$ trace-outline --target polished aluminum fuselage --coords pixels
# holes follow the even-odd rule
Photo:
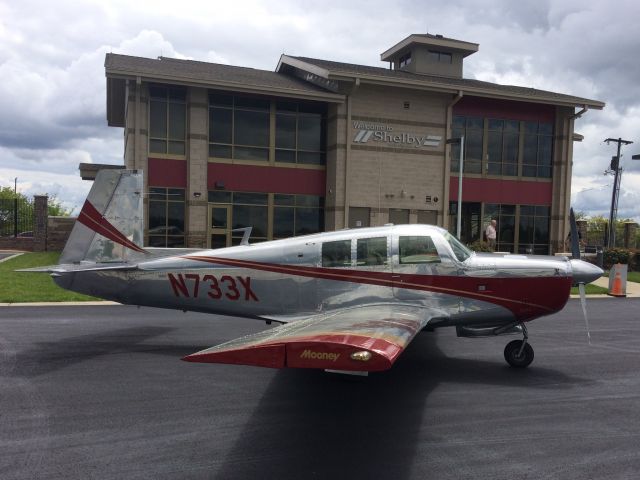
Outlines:
[[[457,258],[444,230],[438,227],[423,225],[401,225],[339,231],[221,249],[171,255],[141,261],[127,269],[81,270],[56,274],[55,281],[65,288],[122,303],[274,320],[288,322],[324,311],[366,304],[408,304],[424,307],[434,326],[461,325],[496,325],[528,320],[560,310],[567,301],[572,280],[572,263],[564,257],[487,254],[475,254],[462,261]],[[357,238],[387,237],[388,260],[384,265],[358,266],[354,260],[350,266],[322,267],[321,244],[328,241],[351,240],[354,259]],[[404,265],[399,263],[398,242],[399,236],[431,236],[441,260],[437,263]]]

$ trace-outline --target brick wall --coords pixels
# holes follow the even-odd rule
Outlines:
[[[71,232],[76,221],[76,217],[62,217],[56,216],[54,217],[49,217],[47,224],[47,232],[46,247],[47,251],[62,251]]]
[[[34,196],[34,215],[33,236],[27,237],[0,237],[0,249],[26,251],[32,252],[47,251],[62,251],[71,232],[76,221],[76,217],[49,217],[47,210],[47,196]]]

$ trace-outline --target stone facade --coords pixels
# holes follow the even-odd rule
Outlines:
[[[109,86],[108,105],[122,101],[124,108],[111,108],[107,114],[110,125],[125,127],[124,154],[126,168],[143,169],[145,188],[162,187],[184,189],[186,247],[208,247],[211,238],[209,190],[269,193],[267,238],[273,238],[274,194],[324,195],[324,226],[326,231],[357,226],[350,214],[372,227],[400,218],[411,223],[430,222],[451,230],[450,202],[457,202],[457,172],[451,172],[451,147],[445,142],[452,137],[454,116],[476,117],[483,120],[482,155],[475,159],[483,168],[463,175],[463,203],[481,205],[477,222],[486,222],[485,205],[507,205],[514,208],[511,246],[517,251],[519,244],[518,232],[521,207],[548,207],[549,252],[563,250],[568,228],[575,107],[598,109],[604,106],[603,102],[519,87],[504,86],[462,78],[463,58],[478,51],[478,45],[438,36],[414,34],[380,56],[396,68],[388,69],[283,55],[275,72],[171,59],[148,59],[108,54],[105,64]],[[253,161],[230,156],[222,158],[209,158],[209,91],[270,100],[269,160]],[[326,162],[325,166],[275,162],[276,101],[312,101],[326,104]],[[150,89],[154,85],[172,86],[186,90],[186,130],[184,155],[149,154]],[[493,119],[519,122],[518,173],[489,173],[488,126]],[[552,174],[523,174],[524,127],[537,121],[553,126]],[[145,215],[148,219],[149,203],[145,198]]]

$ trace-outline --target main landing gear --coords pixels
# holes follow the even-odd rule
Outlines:
[[[507,344],[504,350],[504,355],[505,359],[510,366],[518,368],[525,368],[531,364],[534,358],[534,349],[527,343],[528,335],[525,324],[521,324],[524,340],[513,340]]]

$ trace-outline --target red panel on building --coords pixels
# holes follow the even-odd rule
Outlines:
[[[250,192],[302,194],[324,196],[325,194],[326,176],[325,171],[312,169],[274,167],[268,166],[240,165],[215,163],[208,163],[208,189],[218,188],[222,185],[225,190],[232,191],[243,191]]]
[[[187,161],[182,160],[148,158],[148,184],[152,187],[162,187],[187,188]]]
[[[453,106],[453,115],[478,116],[476,117],[529,121],[554,122],[555,118],[555,107],[551,105],[540,104],[475,97],[466,96]]]
[[[514,204],[529,205],[545,205],[550,206],[552,203],[552,182],[519,181],[498,179],[472,178],[463,178],[463,201],[468,202],[479,202],[505,204],[516,205]],[[450,178],[450,201],[457,201],[458,197],[458,176]]]

